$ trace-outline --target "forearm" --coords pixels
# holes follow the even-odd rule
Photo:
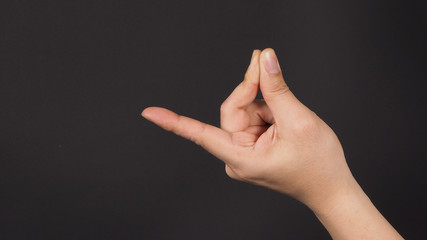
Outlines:
[[[334,197],[333,201],[329,201],[317,206],[310,206],[320,221],[329,232],[333,239],[403,239],[400,235],[382,215],[376,208],[355,180],[349,186]]]

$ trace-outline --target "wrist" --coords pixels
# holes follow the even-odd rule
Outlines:
[[[323,225],[329,232],[333,239],[403,239],[399,234],[387,221],[376,208],[353,177],[353,181],[349,181],[346,185],[327,200],[317,205],[309,206]]]
[[[306,204],[320,220],[334,216],[337,212],[341,212],[348,208],[361,207],[372,204],[369,199],[355,179],[351,178],[341,183],[341,186],[336,188],[335,191],[325,194],[326,195],[323,199]]]

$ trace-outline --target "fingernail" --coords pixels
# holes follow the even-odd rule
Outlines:
[[[275,54],[274,51],[268,51],[266,54],[264,63],[265,65],[265,67],[268,73],[272,74],[276,74],[280,72],[280,67]]]

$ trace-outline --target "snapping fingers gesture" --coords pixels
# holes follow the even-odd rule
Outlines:
[[[285,82],[274,49],[266,49],[262,51],[255,50],[243,81],[234,90],[221,106],[221,128],[206,124],[194,119],[179,115],[167,109],[156,107],[149,107],[142,112],[142,116],[168,131],[171,131],[198,144],[224,162],[227,175],[234,179],[266,187],[289,195],[309,206],[334,238],[352,236],[356,239],[367,232],[374,233],[382,231],[395,239],[399,236],[372,204],[352,175],[347,165],[341,145],[333,130],[295,97]],[[357,220],[347,225],[343,223],[352,213],[359,214]],[[260,89],[264,100],[254,99]]]

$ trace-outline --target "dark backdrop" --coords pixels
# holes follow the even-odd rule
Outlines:
[[[420,239],[425,236],[426,184],[423,174],[426,169],[426,97],[425,93],[426,69],[426,31],[425,6],[413,1],[275,1],[271,0],[209,1],[117,1],[105,0],[58,1],[2,0],[0,8],[0,239],[328,239],[329,235],[311,212],[299,202],[275,192],[232,180],[227,177],[222,163],[194,144],[162,130],[139,116],[144,107],[153,105],[162,106],[215,125],[219,124],[219,106],[243,77],[253,49],[275,48],[289,84],[297,97],[322,118],[334,129],[343,144],[349,165],[361,185],[387,219],[408,239]]]

